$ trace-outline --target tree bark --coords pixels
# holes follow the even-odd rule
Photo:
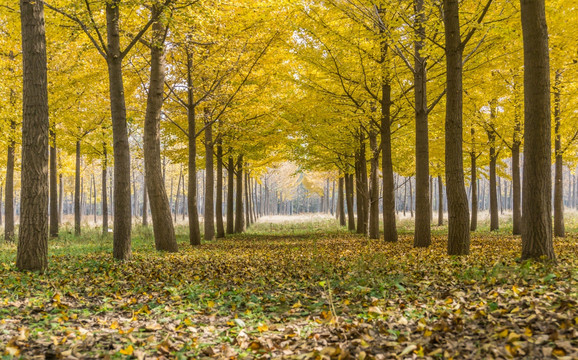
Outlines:
[[[9,145],[7,149],[6,181],[5,188],[5,231],[4,236],[6,241],[10,242],[14,241],[14,231],[15,227],[14,210],[14,170],[15,142],[12,137],[9,142]],[[15,122],[11,120],[11,137],[15,136]]]
[[[443,226],[444,210],[443,184],[441,175],[438,175],[437,179],[438,187],[438,226]]]
[[[499,221],[497,189],[496,169],[497,157],[495,145],[496,135],[492,129],[488,133],[488,137],[490,145],[489,154],[490,162],[489,166],[490,194],[490,231],[495,231],[499,229]]]
[[[50,227],[49,232],[51,237],[56,238],[59,234],[58,209],[58,186],[57,181],[58,177],[57,174],[56,141],[56,134],[52,131],[50,131],[51,142],[50,151],[49,158],[50,156],[50,190],[49,188],[50,194],[49,204],[50,208]]]
[[[81,201],[81,141],[77,140],[76,144],[75,167],[75,179],[74,202],[74,220],[75,236],[81,236],[81,220],[82,216]]]
[[[512,191],[513,231],[513,235],[521,235],[522,231],[522,222],[521,199],[521,190],[520,167],[520,147],[521,143],[519,137],[520,128],[521,126],[518,118],[517,120],[512,149]]]
[[[387,242],[395,242],[398,238],[396,225],[395,200],[395,190],[393,166],[392,160],[391,139],[391,86],[389,76],[384,74],[382,81],[382,97],[381,106],[382,112],[380,128],[381,141],[383,188],[383,211],[384,233],[384,240]],[[384,44],[382,48],[384,59],[387,55],[388,45]]]
[[[214,240],[215,234],[215,225],[214,220],[215,216],[214,209],[214,162],[212,128],[212,124],[208,123],[205,126],[205,163],[206,167],[205,186],[205,195],[204,228],[204,239],[208,241]],[[211,120],[205,117],[205,121],[209,121]]]
[[[125,98],[123,81],[122,64],[123,57],[120,46],[120,29],[119,25],[120,11],[120,0],[111,0],[106,3],[107,37],[107,59],[113,135],[114,181],[113,209],[114,213],[113,250],[113,257],[118,260],[128,260],[132,258],[131,245],[131,219],[130,162],[130,151],[127,128]]]
[[[369,237],[372,239],[379,239],[380,235],[379,230],[379,182],[378,178],[379,158],[379,151],[377,141],[377,130],[371,129],[369,135],[371,154],[370,186],[369,202],[370,200],[369,219]]]
[[[561,120],[560,110],[561,92],[561,72],[558,70],[555,75],[554,92],[554,107],[555,129],[555,172],[554,195],[554,236],[559,237],[564,237],[565,235],[564,219],[563,182],[563,156],[561,146],[561,136],[560,132]]]
[[[475,151],[470,153],[471,163],[471,205],[472,209],[470,225],[470,231],[476,231],[477,227],[478,207],[478,202],[477,179],[477,164],[476,166],[477,157]],[[472,127],[471,131],[472,133],[472,139],[475,131]]]
[[[148,191],[147,186],[146,175],[143,181],[144,182],[142,192],[143,196],[142,217],[142,226],[147,228],[148,224]],[[169,218],[170,216],[170,207],[168,207],[169,211]],[[167,204],[168,202],[168,196],[167,198]]]
[[[346,224],[345,214],[344,193],[344,186],[345,181],[344,177],[340,177],[338,181],[338,204],[337,206],[339,222],[340,226],[345,226]]]
[[[414,56],[415,62],[414,66],[416,137],[416,195],[415,202],[416,206],[415,219],[415,224],[414,247],[428,247],[431,243],[430,216],[429,179],[429,155],[427,89],[427,75],[426,71],[427,61],[422,53],[423,51],[425,39],[425,27],[424,0],[414,0],[415,12],[415,21],[414,26],[416,34],[416,39],[414,42]]]
[[[216,238],[225,238],[225,231],[223,221],[223,153],[221,141],[220,139],[217,143],[217,165],[216,200],[216,227],[217,231]]]
[[[459,0],[444,0],[445,47],[447,71],[447,83],[445,133],[445,160],[449,226],[447,251],[449,255],[469,255],[470,242],[469,223],[469,209],[465,186],[463,167],[462,138],[463,88],[462,83],[463,59],[463,45],[461,39],[459,15]]]
[[[102,214],[103,218],[102,223],[102,233],[105,237],[108,233],[108,210],[107,187],[107,178],[108,158],[107,151],[106,142],[103,142],[103,152],[102,175]]]
[[[555,261],[555,256],[552,238],[551,199],[551,136],[549,52],[544,0],[521,0],[521,13],[524,49],[524,97],[525,103],[524,148],[523,202],[522,215],[524,222],[522,233],[522,259],[538,259],[542,257]]]
[[[355,231],[355,222],[353,206],[353,187],[354,189],[353,182],[353,175],[346,173],[345,176],[345,189],[347,209],[348,221],[348,230]]]
[[[197,191],[196,146],[196,117],[195,110],[194,90],[192,78],[193,66],[193,60],[192,55],[188,49],[186,50],[187,66],[187,105],[188,133],[189,133],[188,142],[188,195],[189,229],[189,241],[191,245],[196,246],[201,245],[201,240],[197,198]]]
[[[227,192],[227,208],[226,233],[231,234],[235,233],[234,208],[234,178],[235,166],[233,157],[229,156],[228,160],[227,175],[228,179]]]
[[[239,155],[237,162],[236,187],[236,200],[235,229],[235,233],[242,233],[244,230],[243,198],[243,156]]]
[[[48,171],[49,121],[48,112],[47,69],[46,46],[44,20],[43,1],[36,1],[20,0],[22,44],[23,72],[23,107],[22,140],[21,205],[20,230],[17,252],[16,267],[20,270],[38,271],[42,272],[48,267],[48,200],[49,194]]]

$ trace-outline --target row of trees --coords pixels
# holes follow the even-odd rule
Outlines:
[[[243,206],[242,184],[265,178],[266,169],[289,159],[297,163],[300,171],[338,172],[338,214],[357,205],[357,230],[378,239],[381,213],[386,241],[396,241],[396,174],[415,178],[415,247],[430,245],[431,179],[446,184],[449,219],[448,254],[469,253],[470,210],[477,208],[479,169],[489,167],[490,203],[496,205],[497,177],[511,177],[515,232],[523,232],[525,258],[545,256],[552,258],[550,207],[550,135],[554,138],[556,167],[555,204],[562,197],[562,164],[575,162],[578,131],[573,125],[575,102],[573,82],[575,45],[568,40],[576,30],[559,21],[551,36],[553,71],[550,75],[546,28],[544,2],[500,0],[428,3],[420,0],[269,2],[190,2],[178,0],[72,2],[68,0],[31,2],[22,0],[19,10],[5,1],[2,22],[1,65],[9,75],[2,82],[2,123],[7,151],[6,214],[13,214],[13,178],[18,159],[17,143],[22,142],[21,224],[17,267],[38,270],[46,268],[47,237],[38,235],[49,225],[46,210],[50,202],[51,236],[58,236],[58,178],[66,171],[80,168],[81,155],[101,165],[101,190],[112,189],[112,204],[103,201],[103,215],[110,205],[114,217],[113,256],[120,260],[131,259],[130,242],[132,205],[130,176],[138,153],[143,155],[145,180],[157,250],[177,251],[166,181],[163,176],[163,159],[186,166],[190,243],[200,245],[196,169],[204,168],[204,238],[210,240],[225,233],[224,226],[241,229]],[[551,1],[550,17],[572,18],[570,3]],[[522,11],[525,53],[523,57],[519,5]],[[505,174],[504,158],[511,158],[510,174]],[[550,88],[554,95],[553,112],[549,107]],[[556,219],[561,218],[561,209],[555,205]],[[552,132],[549,127],[551,115],[556,122]],[[107,169],[113,164],[112,185]],[[524,151],[524,166],[520,166],[520,152]],[[466,178],[471,188],[468,204]],[[77,172],[75,186],[81,186]]]

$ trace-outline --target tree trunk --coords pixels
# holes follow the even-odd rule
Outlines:
[[[48,267],[48,199],[49,195],[48,172],[49,121],[48,114],[46,41],[45,36],[43,2],[20,0],[22,44],[23,72],[22,162],[21,181],[21,210],[19,238],[17,252],[16,267],[20,270],[38,271],[42,272]]]
[[[63,211],[63,197],[64,193],[63,180],[63,175],[61,172],[59,175],[59,198],[58,217],[59,225],[62,221]]]
[[[362,174],[361,165],[361,156],[358,152],[355,157],[355,177],[356,197],[357,219],[357,234],[367,234],[367,229],[364,229],[364,208],[364,199]]]
[[[102,231],[104,237],[108,234],[108,212],[107,189],[107,174],[108,160],[106,143],[103,141],[103,152],[102,175],[102,214],[103,218],[102,223]]]
[[[145,175],[142,192],[143,199],[142,216],[142,226],[147,228],[148,224],[148,191],[147,186],[146,175]],[[170,207],[166,207],[169,211],[169,219],[170,217]],[[168,196],[167,198],[167,205],[168,203]],[[165,193],[166,195],[166,191],[165,189]]]
[[[196,121],[194,93],[193,80],[192,82],[193,62],[192,55],[187,48],[186,54],[187,60],[187,88],[188,92],[187,105],[188,133],[189,133],[188,142],[188,195],[189,229],[189,241],[191,245],[196,246],[201,245],[201,240],[199,218],[198,214],[197,193],[196,144]]]
[[[131,226],[132,218],[131,213],[130,166],[130,153],[126,117],[125,95],[123,82],[122,63],[123,57],[121,52],[119,24],[120,12],[120,0],[112,0],[106,3],[107,35],[107,59],[113,135],[114,179],[113,214],[114,218],[113,245],[113,257],[118,260],[128,260],[132,258],[131,245]]]
[[[382,81],[382,96],[381,107],[382,111],[380,131],[381,138],[381,142],[383,186],[383,211],[384,233],[384,240],[387,242],[393,242],[397,241],[397,237],[395,203],[395,190],[393,166],[392,160],[391,139],[391,87],[390,80],[388,75],[384,75]],[[384,58],[386,58],[388,47],[385,43],[382,48]]]
[[[244,183],[245,209],[245,223],[248,227],[252,225],[252,220],[250,216],[250,203],[249,190],[250,192],[249,183],[249,175],[247,171],[245,171],[244,179]]]
[[[524,97],[525,101],[524,146],[523,206],[522,215],[524,222],[522,233],[522,259],[537,259],[544,257],[555,261],[555,256],[552,239],[551,198],[551,136],[549,52],[544,0],[521,0],[521,13],[524,49]]]
[[[14,231],[15,227],[14,210],[14,167],[15,145],[15,141],[11,138],[9,144],[7,151],[6,179],[5,190],[5,232],[4,236],[6,241],[10,242],[14,241]],[[11,120],[11,136],[15,136],[14,132],[15,130],[15,123]]]
[[[490,194],[490,231],[495,231],[499,229],[499,220],[497,190],[496,168],[497,156],[495,146],[495,140],[496,136],[493,131],[488,131],[488,137],[490,145],[489,154],[490,162],[489,166]]]
[[[438,187],[438,226],[443,226],[444,211],[443,198],[444,200],[443,193],[443,187],[442,176],[438,175],[437,179]]]
[[[233,206],[234,198],[234,178],[235,166],[233,157],[229,156],[228,160],[227,175],[228,179],[227,192],[227,208],[226,233],[231,234],[235,233],[234,210],[234,204]]]
[[[50,160],[50,190],[49,188],[50,194],[49,204],[50,208],[50,227],[49,232],[51,237],[56,238],[59,234],[58,209],[58,193],[57,174],[56,141],[56,135],[52,130],[50,133],[51,143],[49,156]]]
[[[560,127],[561,123],[560,106],[561,91],[560,87],[561,77],[561,72],[558,70],[555,75],[554,94],[554,106],[555,128],[555,172],[554,195],[554,236],[559,237],[565,237],[564,218],[563,183],[563,156],[561,146],[561,140]]]
[[[415,0],[415,21],[414,26],[416,34],[416,39],[414,42],[414,57],[415,63],[414,67],[415,101],[416,133],[416,203],[415,224],[414,247],[428,247],[431,243],[430,216],[429,179],[428,109],[427,102],[427,86],[426,59],[422,53],[423,51],[425,39],[425,27],[424,0]]]
[[[464,180],[462,144],[462,137],[463,89],[462,85],[463,55],[463,47],[461,39],[459,16],[459,0],[444,0],[444,18],[446,41],[445,47],[447,71],[447,83],[445,133],[445,158],[448,211],[449,226],[447,251],[449,255],[469,255],[470,242],[469,223],[469,209]]]
[[[244,225],[243,202],[243,156],[239,155],[237,162],[236,187],[236,200],[235,229],[235,233],[242,233],[244,230]]]
[[[81,209],[81,144],[80,140],[77,140],[76,145],[76,151],[75,160],[76,158],[75,167],[75,180],[74,203],[74,218],[75,236],[81,236],[81,216],[82,218]]]
[[[345,173],[345,191],[347,208],[348,222],[348,230],[355,231],[355,222],[353,206],[353,187],[354,189],[353,182],[353,175]]]
[[[182,165],[178,176],[177,189],[174,207],[174,222],[176,223],[178,219],[180,200],[181,187],[182,173]]]
[[[345,214],[344,193],[344,187],[345,179],[341,176],[338,181],[338,202],[337,209],[339,221],[340,226],[344,226],[346,225]]]
[[[212,131],[212,125],[209,123],[205,123],[205,161],[206,169],[205,192],[204,228],[204,239],[208,241],[214,240],[215,234],[215,228],[214,197],[214,153]],[[207,111],[205,120],[206,122],[210,121],[208,112]]]
[[[477,179],[477,167],[476,163],[477,159],[475,151],[470,153],[471,163],[471,205],[472,209],[470,225],[470,231],[476,231],[477,227],[478,207],[478,202]],[[475,131],[472,127],[472,139]]]
[[[217,165],[216,202],[216,218],[217,238],[225,238],[225,233],[223,221],[223,153],[221,141],[220,139],[217,143]]]
[[[380,236],[379,231],[379,182],[378,178],[379,158],[379,151],[377,141],[377,130],[371,129],[369,136],[371,152],[370,192],[369,197],[370,201],[369,218],[369,237],[372,239],[379,239]]]

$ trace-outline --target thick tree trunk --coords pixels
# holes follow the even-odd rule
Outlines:
[[[495,146],[496,134],[492,131],[488,131],[488,137],[490,145],[489,154],[490,161],[489,168],[490,192],[490,230],[495,231],[499,229],[499,222],[498,203],[496,171],[497,156]]]
[[[223,152],[222,147],[220,139],[217,143],[217,165],[216,200],[216,218],[217,238],[225,238],[225,233],[223,221]]]
[[[23,72],[23,107],[22,140],[21,203],[20,231],[17,252],[16,266],[19,270],[44,271],[48,265],[48,199],[49,195],[48,172],[48,142],[49,134],[46,44],[44,22],[43,2],[20,0],[22,44]]]
[[[430,216],[429,179],[429,159],[428,128],[428,113],[426,83],[427,85],[426,59],[423,53],[425,38],[425,27],[424,0],[415,0],[415,21],[414,26],[416,34],[416,39],[414,42],[414,56],[415,62],[414,69],[416,132],[416,207],[414,247],[428,247],[431,243]]]
[[[151,48],[151,70],[149,90],[145,117],[144,138],[145,182],[146,189],[143,193],[143,224],[145,224],[146,214],[146,195],[149,194],[155,241],[155,248],[160,251],[176,252],[178,249],[174,226],[171,217],[171,210],[163,178],[161,158],[160,128],[161,124],[161,112],[163,104],[165,77],[164,52],[164,41],[167,30],[166,26],[158,21],[153,24],[153,34]],[[160,11],[153,5],[153,17]]]
[[[82,216],[81,201],[81,143],[78,139],[76,143],[75,168],[75,179],[74,202],[74,220],[75,236],[81,236],[81,220]]]
[[[243,173],[244,175],[243,166],[243,156],[239,155],[237,162],[236,187],[236,200],[235,229],[235,233],[242,233],[244,230],[244,224],[243,201]]]
[[[58,237],[59,233],[58,208],[58,189],[57,178],[58,180],[57,171],[56,142],[56,134],[52,131],[50,132],[51,142],[49,158],[50,157],[49,163],[50,161],[50,197],[49,201],[50,211],[50,226],[49,233],[52,238]]]
[[[345,179],[341,176],[338,181],[338,199],[337,212],[338,212],[339,224],[342,226],[346,226],[345,211],[344,191]]]
[[[131,245],[131,225],[132,220],[131,213],[130,170],[130,151],[126,118],[126,111],[122,67],[123,56],[121,52],[119,24],[120,12],[120,0],[113,0],[106,3],[107,35],[107,59],[113,135],[114,179],[113,214],[114,218],[113,245],[113,257],[118,260],[128,260],[132,258]]]
[[[227,192],[227,216],[226,233],[231,234],[235,233],[234,208],[234,178],[235,166],[233,157],[229,156],[228,160],[227,175],[228,179]]]
[[[108,212],[107,189],[107,175],[108,159],[106,143],[103,141],[103,152],[102,175],[102,214],[103,218],[102,223],[102,231],[104,237],[108,234]]]
[[[189,241],[191,245],[196,246],[201,245],[200,225],[199,222],[197,198],[197,191],[196,146],[196,118],[195,109],[194,90],[192,78],[193,66],[193,60],[192,55],[187,48],[186,54],[187,60],[187,105],[188,133],[189,133],[188,142],[188,204],[187,202],[189,216],[188,220],[189,224]]]
[[[459,16],[459,0],[444,0],[444,19],[446,40],[445,47],[447,71],[447,83],[445,133],[445,160],[449,226],[447,251],[449,255],[469,255],[470,242],[469,223],[469,209],[465,186],[463,167],[462,137],[463,89],[462,85],[463,55],[463,47],[461,39]]]
[[[554,89],[554,106],[555,128],[555,172],[554,195],[554,236],[559,237],[564,237],[565,235],[564,219],[563,182],[563,156],[561,146],[561,138],[560,129],[561,121],[560,108],[561,88],[560,90],[561,75],[561,71],[556,71]]]
[[[522,259],[537,259],[544,257],[555,261],[555,256],[552,239],[551,198],[551,136],[549,52],[544,0],[521,0],[521,13],[524,49],[524,94],[525,106],[524,139],[523,214],[524,223],[522,234]]]
[[[205,197],[204,202],[205,206],[204,217],[204,239],[208,241],[214,240],[215,234],[215,228],[214,197],[214,154],[212,130],[212,125],[206,122],[205,127],[205,163],[206,167],[205,186]],[[210,118],[205,118],[205,121],[210,121]],[[207,117],[210,114],[206,113]]]
[[[11,242],[14,240],[14,231],[15,227],[14,212],[14,167],[15,145],[15,141],[11,139],[7,151],[6,177],[5,192],[5,231],[4,236],[6,241]],[[15,136],[14,131],[15,123],[11,121],[11,128],[12,132],[11,136]]]
[[[372,239],[379,239],[380,236],[379,231],[379,180],[378,176],[379,164],[379,152],[377,141],[377,130],[371,130],[369,136],[371,152],[370,194],[369,199],[370,199],[369,220],[369,237]]]
[[[354,197],[353,190],[354,186],[353,185],[353,175],[345,173],[345,191],[347,208],[348,222],[348,230],[355,231],[355,222],[353,206],[353,195]]]
[[[477,227],[478,207],[478,202],[477,179],[477,164],[476,166],[477,157],[475,152],[470,152],[471,164],[471,205],[472,209],[470,225],[470,231],[476,231]],[[472,127],[472,136],[475,130]]]

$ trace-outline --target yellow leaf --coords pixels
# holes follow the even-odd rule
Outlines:
[[[114,330],[117,329],[118,329],[119,325],[117,321],[113,321],[113,322],[110,326],[110,328]]]
[[[212,301],[208,301],[207,306],[209,308],[213,308],[215,306],[215,302],[211,300]]]
[[[566,353],[563,349],[559,348],[555,348],[552,352],[552,354],[558,357],[561,357],[566,355]]]
[[[268,326],[265,324],[258,326],[258,328],[257,328],[259,332],[263,332],[268,331]]]
[[[10,344],[6,346],[5,350],[5,354],[11,356],[17,356],[20,354],[20,350],[16,345]]]
[[[133,346],[131,345],[130,344],[127,348],[123,349],[120,350],[120,353],[124,355],[129,355],[129,356],[133,354],[134,350]]]
[[[293,305],[292,308],[300,308],[302,305],[300,301],[299,301]]]
[[[509,331],[506,329],[505,329],[499,333],[498,336],[501,338],[506,338],[508,335]]]
[[[524,331],[524,335],[527,337],[531,337],[533,334],[532,330],[530,328],[526,327]]]

